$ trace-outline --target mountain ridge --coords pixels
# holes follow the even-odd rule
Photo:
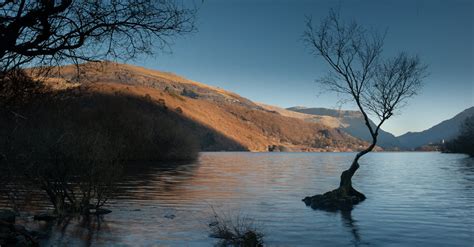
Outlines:
[[[366,126],[362,115],[359,111],[345,110],[337,110],[333,109],[316,107],[312,108],[298,106],[296,107],[291,107],[286,109],[288,110],[308,114],[318,116],[329,116],[337,119],[341,124],[339,127],[340,128],[349,134],[364,141],[371,142],[372,138]],[[397,138],[392,134],[381,129],[379,133],[379,137],[377,145],[380,145],[383,149],[395,150],[399,149],[401,146]],[[370,120],[371,125],[374,126],[376,125]]]
[[[422,131],[416,132],[408,132],[404,134],[397,137],[400,141],[402,145],[408,148],[413,149],[424,145],[441,143],[444,141],[448,141],[456,137],[459,133],[460,128],[465,119],[470,116],[474,115],[474,106],[473,106],[466,109],[449,119],[444,120],[437,124],[429,128]]]
[[[81,64],[79,70],[73,65],[52,68],[48,77],[43,80],[58,90],[76,90],[81,93],[94,92],[130,95],[137,97],[143,97],[156,103],[161,104],[195,122],[212,129],[216,133],[234,142],[243,148],[237,150],[260,151],[354,151],[363,149],[367,143],[351,136],[339,128],[333,128],[317,121],[311,122],[301,119],[282,115],[276,111],[267,109],[256,103],[235,93],[184,78],[170,73],[153,70],[131,65],[108,62]],[[201,151],[226,151],[235,150],[232,146],[226,145],[211,133],[196,133],[201,143]]]
[[[361,113],[357,111],[313,107],[297,106],[286,109],[252,101],[235,93],[188,79],[170,72],[163,72],[132,65],[109,62],[92,62],[80,65],[80,70],[72,65],[53,67],[50,74],[42,80],[56,90],[62,90],[70,88],[80,88],[91,91],[112,92],[125,91],[131,94],[148,97],[155,101],[166,104],[172,109],[190,117],[194,121],[213,129],[234,141],[246,149],[252,151],[282,150],[287,151],[353,151],[361,149],[371,141],[371,137],[365,125]],[[386,150],[412,149],[428,143],[421,140],[419,132],[408,132],[398,137],[381,129],[378,145]],[[210,149],[205,144],[203,150],[219,150],[219,144]],[[445,136],[452,138],[456,131],[452,131]],[[415,141],[411,140],[408,136],[414,136]],[[461,121],[457,121],[455,125],[459,125]]]

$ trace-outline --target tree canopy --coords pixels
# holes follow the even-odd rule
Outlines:
[[[0,39],[2,43],[0,47],[0,67],[3,72],[20,67],[29,63],[44,65],[52,65],[66,61],[74,62],[113,58],[124,59],[134,58],[137,54],[150,53],[157,47],[161,49],[168,46],[174,36],[188,33],[194,31],[195,8],[191,8],[184,4],[171,0],[113,0],[101,1],[79,0],[0,0]]]

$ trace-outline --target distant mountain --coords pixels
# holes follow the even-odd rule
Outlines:
[[[341,128],[342,124],[340,120],[334,117],[325,115],[313,115],[299,112],[282,108],[274,106],[258,103],[261,107],[270,111],[275,112],[283,116],[301,119],[308,122],[320,123],[331,128]],[[299,108],[303,109],[303,106]]]
[[[402,145],[408,148],[413,149],[425,145],[432,143],[439,143],[443,140],[447,141],[452,139],[456,137],[459,133],[460,127],[467,117],[474,115],[474,107],[471,107],[458,114],[452,118],[444,121],[426,130],[419,132],[409,132],[398,137],[398,139]]]
[[[307,108],[298,106],[294,107],[287,108],[287,110],[308,114],[315,116],[328,116],[333,118],[340,123],[339,129],[340,128],[349,134],[355,137],[365,141],[371,142],[372,138],[364,122],[363,115],[358,111],[339,110],[324,108]],[[380,130],[377,144],[385,149],[398,149],[401,145],[398,139],[392,134],[386,131]],[[375,127],[375,124],[370,120],[371,125]]]
[[[327,117],[319,118],[314,116],[314,121],[305,121],[304,117],[288,114],[291,112],[280,108],[258,104],[236,94],[219,88],[210,86],[181,77],[173,74],[130,65],[107,62],[82,64],[79,76],[75,66],[63,66],[54,68],[44,82],[56,90],[76,90],[79,94],[100,92],[108,94],[127,95],[143,98],[164,106],[171,111],[175,112],[185,120],[181,123],[188,126],[199,140],[201,151],[230,151],[234,150],[251,151],[353,151],[362,149],[368,144],[335,127],[339,125],[332,122],[332,118]]]

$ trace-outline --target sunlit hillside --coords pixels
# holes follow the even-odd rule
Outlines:
[[[43,80],[57,90],[76,88],[78,93],[95,92],[114,94],[118,93],[146,97],[158,104],[162,104],[184,116],[215,131],[217,135],[206,133],[196,133],[200,138],[201,150],[298,151],[347,151],[358,150],[365,146],[364,142],[351,136],[339,129],[340,125],[337,119],[325,116],[321,117],[297,113],[253,102],[234,93],[200,83],[169,73],[151,70],[136,66],[106,62],[100,63],[89,63],[81,65],[79,70],[73,65],[53,68],[50,75]],[[240,145],[231,145],[216,136],[223,136]],[[306,116],[312,121],[307,121]]]

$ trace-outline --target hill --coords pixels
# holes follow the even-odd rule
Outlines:
[[[324,119],[325,122],[330,122],[334,123],[333,127],[340,128],[349,134],[359,139],[367,141],[371,141],[372,139],[368,130],[365,125],[363,117],[361,113],[357,111],[339,110],[324,108],[307,108],[298,106],[296,107],[287,108],[287,110],[295,112],[302,113],[313,116],[317,119]],[[394,135],[390,133],[383,130],[380,130],[378,141],[377,145],[378,145],[385,149],[396,149],[400,147],[400,143]],[[306,121],[314,121],[316,120],[307,117]],[[376,125],[370,120],[371,125],[374,126]]]
[[[344,125],[343,124],[339,119],[331,116],[319,115],[313,115],[299,112],[286,109],[274,106],[268,105],[262,103],[258,103],[262,108],[275,112],[283,116],[301,119],[310,122],[319,123],[331,128],[339,128]]]
[[[170,73],[151,70],[136,66],[106,62],[88,63],[80,65],[79,75],[77,68],[71,65],[52,68],[49,76],[43,80],[57,90],[75,90],[79,94],[90,93],[130,95],[136,97],[142,97],[161,105],[179,114],[184,118],[204,128],[194,128],[194,134],[199,138],[200,150],[213,151],[247,150],[252,151],[347,151],[359,150],[368,144],[349,135],[328,120],[314,121],[306,121],[302,118],[292,116],[270,109],[231,92],[187,79]],[[313,119],[326,119],[317,116]]]
[[[453,139],[459,134],[461,125],[467,118],[474,115],[474,107],[470,107],[456,115],[452,118],[444,121],[426,130],[419,132],[409,132],[398,137],[399,140],[402,145],[408,148],[413,149],[424,145],[440,143],[444,140],[444,141],[448,141]]]

